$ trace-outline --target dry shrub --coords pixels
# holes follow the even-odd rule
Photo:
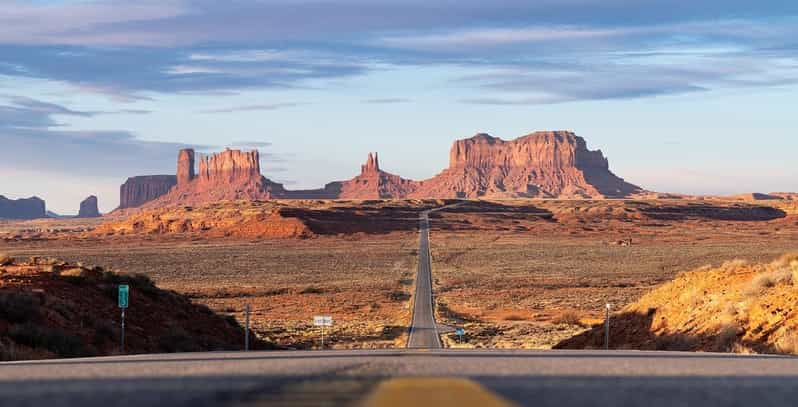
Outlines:
[[[12,264],[14,260],[11,256],[5,253],[0,253],[0,266],[4,266]]]
[[[324,294],[325,290],[321,288],[312,286],[309,286],[299,291],[299,294]]]
[[[788,253],[780,257],[780,258],[773,262],[773,266],[778,268],[781,267],[786,267],[790,266],[795,267],[798,263],[798,251],[793,253]]]
[[[17,360],[18,356],[16,350],[14,342],[5,343],[0,339],[0,362],[5,361],[12,361]]]
[[[32,348],[46,349],[55,354],[62,357],[70,357],[93,356],[96,351],[84,345],[79,337],[69,335],[57,327],[50,327],[33,324],[29,322],[24,324],[14,325],[9,329],[8,334],[15,342],[26,345]]]
[[[691,351],[695,349],[698,343],[696,339],[685,334],[680,333],[670,334],[671,335],[657,336],[655,339],[655,349],[661,351]]]
[[[524,321],[526,318],[519,314],[512,313],[503,317],[503,320],[508,321]]]
[[[4,319],[13,323],[22,323],[37,319],[40,315],[40,308],[41,302],[39,298],[29,293],[19,292],[0,292],[0,319]]]
[[[728,302],[725,306],[723,310],[723,315],[727,316],[732,318],[737,316],[738,312],[736,305],[732,302]]]
[[[793,330],[790,330],[782,337],[776,342],[776,350],[781,353],[789,354],[798,355],[798,333]]]
[[[722,327],[716,337],[712,347],[712,351],[717,352],[730,352],[734,349],[734,345],[737,343],[737,339],[740,328],[734,325],[728,325],[723,327]]]
[[[734,273],[746,270],[751,265],[748,261],[740,259],[734,259],[736,260],[726,261],[719,267],[723,270],[730,273]]]
[[[571,311],[566,311],[552,320],[555,324],[559,324],[574,325],[582,326],[581,319],[579,315],[575,312]]]

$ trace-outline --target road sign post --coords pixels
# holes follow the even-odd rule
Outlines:
[[[609,340],[610,318],[610,310],[611,306],[608,302],[605,306],[606,310],[605,321],[605,345],[604,343],[605,350],[609,350]]]
[[[249,335],[250,313],[250,305],[246,303],[245,312],[245,351],[249,351]]]
[[[332,316],[314,316],[313,322],[315,326],[319,326],[321,330],[321,349],[324,349],[324,339],[325,327],[330,327],[333,323]]]
[[[125,352],[125,311],[129,305],[129,285],[118,285],[118,305],[121,310],[121,329],[120,350],[123,355]]]
[[[455,331],[455,332],[458,337],[458,343],[462,343],[463,337],[465,334],[465,330],[462,328],[457,328]]]

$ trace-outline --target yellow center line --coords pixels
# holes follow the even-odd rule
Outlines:
[[[399,378],[387,380],[379,384],[372,394],[368,396],[362,404],[362,407],[424,406],[447,407],[451,406],[462,407],[515,407],[515,404],[488,390],[479,384],[471,380],[459,378]]]

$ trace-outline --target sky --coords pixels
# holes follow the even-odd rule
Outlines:
[[[228,147],[260,150],[263,175],[290,188],[314,188],[356,176],[369,151],[378,151],[383,169],[413,179],[430,178],[447,166],[450,143],[482,131],[509,140],[537,130],[571,130],[587,140],[589,148],[603,150],[616,174],[651,191],[698,194],[725,194],[798,190],[798,114],[798,2],[787,0],[554,0],[522,1],[498,0],[338,0],[28,1],[0,0],[0,194],[13,198],[39,196],[57,213],[74,214],[84,197],[97,194],[102,212],[118,206],[119,185],[132,175],[174,174],[178,149],[190,146],[207,153]]]

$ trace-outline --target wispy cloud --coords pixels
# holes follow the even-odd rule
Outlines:
[[[213,114],[222,113],[247,112],[248,111],[268,111],[294,107],[302,105],[304,103],[273,103],[271,104],[257,104],[211,109],[200,110],[199,113]]]
[[[486,84],[481,95],[466,99],[477,102],[542,103],[668,94],[727,86],[774,86],[792,82],[798,58],[798,2],[729,0],[657,0],[634,2],[627,0],[543,0],[534,2],[465,0],[453,1],[397,0],[372,1],[354,0],[298,2],[279,0],[270,2],[190,0],[171,2],[106,0],[97,2],[37,3],[6,1],[0,13],[0,74],[66,83],[80,90],[104,94],[116,101],[134,101],[177,93],[231,94],[241,90],[304,87],[312,83],[360,76],[385,66],[439,67],[449,65],[472,69],[514,68],[522,72],[521,78],[505,78]],[[599,70],[602,84],[588,84],[580,72],[574,83],[554,80],[535,93],[524,82],[540,84],[538,71],[548,74],[563,69],[582,71]],[[739,63],[748,72],[723,74],[709,82],[694,73],[704,67],[710,55],[720,64]],[[669,63],[687,71],[685,81],[655,78]],[[248,110],[270,110],[270,106],[242,106],[208,113]],[[500,93],[516,85],[529,94],[511,97]],[[632,85],[626,82],[631,66],[638,66]],[[649,69],[649,78],[641,77]]]
[[[368,99],[363,101],[363,103],[368,104],[390,104],[407,103],[412,101],[406,98],[377,98],[375,99]]]
[[[88,112],[76,110],[55,103],[5,94],[6,104],[0,104],[0,137],[2,144],[0,151],[0,169],[10,169],[67,174],[74,176],[96,176],[124,178],[135,175],[158,173],[173,173],[178,149],[191,147],[204,151],[216,151],[222,147],[201,144],[191,145],[180,143],[143,140],[132,133],[124,130],[112,131],[71,130],[53,117],[62,115],[86,117],[110,112]],[[267,148],[272,143],[261,141],[240,141],[233,144],[239,148]],[[263,154],[271,160],[274,153]],[[140,113],[134,109],[133,114]]]
[[[571,40],[599,39],[633,34],[637,29],[596,29],[562,26],[562,27],[509,29],[501,28],[455,31],[438,34],[411,35],[383,37],[375,42],[383,46],[423,50],[437,50],[460,49],[467,47],[479,47],[498,46],[536,42],[553,42]]]

